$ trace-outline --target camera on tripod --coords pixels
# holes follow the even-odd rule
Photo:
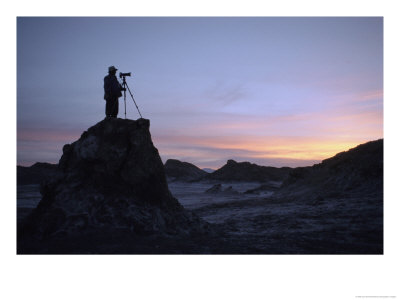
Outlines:
[[[124,73],[120,72],[119,75],[120,78],[126,77],[130,77],[131,76],[131,72],[127,73]]]
[[[124,97],[125,115],[125,120],[126,118],[126,91],[128,91],[136,107],[141,118],[142,118],[139,108],[132,94],[126,81],[126,77],[130,77],[131,76],[131,72],[125,73],[120,72],[119,75],[120,78],[122,78],[122,89],[121,89],[124,93]]]

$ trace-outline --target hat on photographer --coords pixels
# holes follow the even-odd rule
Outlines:
[[[111,66],[108,68],[108,72],[113,72],[119,70],[113,66]]]

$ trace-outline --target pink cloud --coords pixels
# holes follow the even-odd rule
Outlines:
[[[59,142],[63,142],[67,143],[75,141],[79,137],[81,133],[77,130],[65,130],[57,128],[58,129],[45,128],[41,129],[33,128],[34,129],[26,128],[21,128],[23,129],[18,129],[17,136],[18,141],[37,141],[41,142],[46,141]]]

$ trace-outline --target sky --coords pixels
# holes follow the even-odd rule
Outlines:
[[[150,119],[152,139],[164,162],[170,158],[190,162],[202,168],[220,168],[229,158],[269,166],[308,166],[365,142],[383,138],[383,17],[282,17],[164,18],[137,17],[127,18],[61,18],[17,17],[17,164],[28,166],[38,161],[56,163],[61,158],[63,145],[77,140],[83,131],[104,119],[103,79],[112,64],[123,72],[133,72],[127,81],[144,118]],[[139,116],[132,100],[127,97],[127,118],[136,120]],[[121,97],[119,118],[124,118],[124,103]]]

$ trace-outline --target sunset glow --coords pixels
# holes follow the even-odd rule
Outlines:
[[[383,19],[376,17],[356,17],[352,18],[18,18],[17,25],[18,54],[17,103],[18,164],[30,165],[38,161],[57,163],[62,153],[63,145],[77,140],[84,131],[104,118],[103,81],[108,66],[115,65],[123,72],[133,72],[128,82],[144,117],[150,120],[153,141],[164,161],[170,158],[191,162],[201,167],[219,168],[229,159],[273,166],[308,166],[363,143],[383,137]],[[138,119],[138,114],[132,101],[127,99],[127,118]],[[124,104],[121,98],[119,117],[124,118]],[[108,43],[104,44],[104,34],[108,36]]]

